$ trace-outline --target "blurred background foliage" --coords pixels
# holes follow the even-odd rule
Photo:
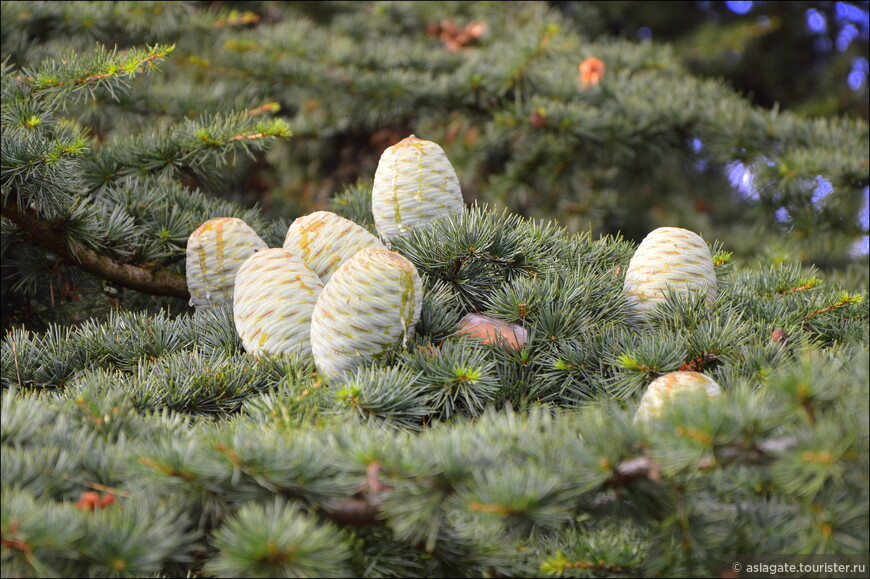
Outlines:
[[[286,119],[294,135],[250,156],[238,155],[181,177],[184,186],[245,207],[257,207],[268,224],[267,238],[297,217],[321,209],[333,209],[359,220],[381,152],[410,133],[442,144],[458,173],[466,199],[597,235],[620,234],[636,243],[657,226],[679,226],[694,230],[735,254],[738,265],[755,266],[799,261],[819,267],[831,280],[857,290],[868,285],[868,2],[349,2],[2,2],[2,57],[7,66],[23,70],[70,53],[89,54],[98,46],[120,50],[163,43],[176,45],[159,73],[133,78],[126,88],[94,92],[88,100],[65,107],[63,122],[87,133],[93,155],[81,165],[87,194],[101,190],[112,177],[106,173],[128,137],[150,130],[171,131],[186,119],[238,111]],[[11,232],[4,242],[4,291],[24,270]],[[589,58],[601,59],[606,69],[599,84],[578,87],[578,64]],[[186,237],[167,241],[182,256]]]
[[[198,575],[445,576],[719,575],[722,553],[867,553],[867,325],[868,247],[867,2],[0,2],[2,70],[2,320],[3,576],[194,576]],[[84,247],[135,269],[163,268],[183,283],[187,237],[199,224],[217,215],[242,217],[272,247],[279,247],[293,218],[327,208],[369,227],[372,178],[383,150],[411,133],[442,145],[459,176],[465,200],[497,209],[466,211],[465,226],[451,232],[446,221],[397,241],[397,250],[414,256],[428,281],[418,340],[354,375],[345,388],[324,387],[309,359],[245,355],[228,306],[194,313],[185,299],[136,291],[86,273],[74,263]],[[698,231],[715,249],[720,297],[710,311],[675,298],[641,328],[622,314],[624,268],[638,241],[660,225]],[[676,369],[701,369],[715,376],[729,396],[679,406],[658,426],[636,428],[625,409],[603,404],[573,417],[573,410],[601,397],[630,402],[654,376]],[[458,305],[527,324],[531,338],[523,350],[481,349],[450,333],[460,316]],[[335,498],[355,508],[368,496],[382,525],[357,530],[322,525]],[[63,238],[69,259],[46,250],[45,238]],[[557,221],[577,237],[520,217]],[[50,233],[26,229],[21,213]],[[445,290],[466,287],[461,305]],[[503,404],[529,413],[490,413]],[[598,75],[577,76],[590,61]],[[301,517],[289,497],[310,511]]]
[[[844,114],[868,119],[868,2],[763,2],[741,1],[713,2],[615,2],[589,2],[598,13],[597,29],[602,33],[640,41],[651,40],[673,44],[682,61],[694,75],[725,78],[730,85],[759,105],[768,108],[776,106],[809,115],[829,115]],[[577,9],[578,2],[553,2],[567,14],[585,18]]]

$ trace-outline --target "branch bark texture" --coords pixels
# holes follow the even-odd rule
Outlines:
[[[162,267],[147,267],[140,265],[121,263],[86,247],[77,248],[75,254],[69,248],[70,239],[63,229],[43,219],[34,211],[30,209],[20,210],[14,197],[9,195],[2,208],[2,215],[10,220],[48,250],[76,266],[100,278],[126,288],[149,294],[189,299],[190,295],[188,290],[185,276]]]

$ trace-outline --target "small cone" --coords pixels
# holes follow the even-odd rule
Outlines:
[[[236,218],[216,218],[207,221],[194,231],[188,239],[186,254],[186,273],[188,289],[191,295],[190,304],[198,309],[232,301],[236,273],[241,265],[256,251],[267,246],[254,230],[243,221]]]
[[[665,300],[665,291],[670,290],[706,294],[708,306],[715,301],[717,290],[717,281],[709,248],[702,238],[695,233],[685,229],[673,227],[663,227],[653,231],[642,241],[629,263],[624,284],[624,290],[628,296],[630,307],[642,318],[646,318],[654,308]]]
[[[466,315],[460,322],[459,334],[480,340],[488,344],[503,344],[507,349],[521,350],[524,346],[528,339],[528,333],[522,326],[511,324],[484,314],[471,313]]]
[[[295,220],[288,230],[283,246],[285,250],[302,258],[322,280],[324,285],[341,264],[360,250],[369,247],[386,249],[383,243],[368,231],[354,222],[327,211],[318,211]]]
[[[259,250],[238,269],[233,307],[234,321],[245,350],[257,356],[262,353],[281,354],[296,352],[304,356],[311,355],[310,332],[311,316],[323,286],[319,278],[299,257],[279,248]]]
[[[372,197],[372,210],[377,230],[388,245],[391,239],[410,230],[447,215],[459,213],[465,208],[458,179],[454,170],[442,148],[434,142],[419,139],[412,135],[386,149],[380,159],[374,178]]]
[[[361,362],[379,355],[389,348],[410,338],[420,317],[422,305],[422,284],[415,266],[400,254],[383,249],[367,248],[357,253],[339,268],[324,287],[314,309],[311,325],[311,341],[315,362],[319,371],[329,377],[336,376]]]
[[[641,421],[659,418],[667,404],[676,397],[692,392],[706,392],[707,396],[711,398],[720,396],[721,390],[719,386],[714,380],[701,373],[689,371],[677,371],[662,376],[650,383],[642,398],[635,415],[634,421]]]

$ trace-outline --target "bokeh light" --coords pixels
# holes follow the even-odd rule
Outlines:
[[[745,14],[749,12],[752,8],[754,3],[751,1],[726,1],[725,3],[728,9],[735,13],[740,14]]]

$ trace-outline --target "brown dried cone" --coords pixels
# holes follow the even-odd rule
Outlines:
[[[411,135],[398,143],[386,149],[380,159],[374,178],[372,197],[372,211],[377,231],[389,246],[391,239],[413,228],[450,214],[460,213],[465,208],[458,179],[454,170],[442,148],[434,142],[419,139]]]
[[[246,351],[257,356],[262,353],[279,354],[295,352],[305,356],[311,355],[310,332],[311,317],[317,300],[323,288],[323,283],[301,258],[280,248],[272,248],[259,251],[249,258],[238,270],[233,307],[235,325]]]
[[[191,234],[188,240],[186,252],[186,276],[188,289],[191,296],[190,302],[196,309],[232,301],[236,274],[240,266],[256,251],[268,246],[245,221],[235,218],[214,218],[205,222]]]
[[[326,377],[334,377],[362,362],[378,355],[398,343],[403,343],[413,335],[414,327],[420,317],[422,305],[422,284],[415,266],[400,254],[385,249],[367,248],[361,250],[339,267],[324,288],[315,306],[311,323],[311,342],[316,366]]]
[[[641,318],[645,318],[660,303],[664,301],[667,290],[705,294],[708,305],[712,304],[715,299],[717,290],[717,281],[709,248],[702,238],[695,233],[685,229],[673,227],[662,227],[651,232],[641,243],[629,263],[624,283],[624,289],[628,297],[630,306]]]
[[[689,371],[677,371],[662,376],[650,383],[642,398],[634,418],[635,422],[659,418],[667,404],[676,397],[689,393],[706,392],[707,396],[711,398],[720,396],[721,390],[719,386],[714,380],[701,373]]]
[[[341,264],[360,250],[369,247],[386,249],[383,243],[368,231],[354,222],[327,211],[318,211],[296,219],[289,228],[283,246],[285,250],[301,257],[313,270],[325,284]]]
[[[528,333],[522,326],[511,324],[484,314],[470,313],[460,320],[459,334],[483,341],[488,344],[499,344],[509,349],[521,350],[524,346],[528,339]]]

